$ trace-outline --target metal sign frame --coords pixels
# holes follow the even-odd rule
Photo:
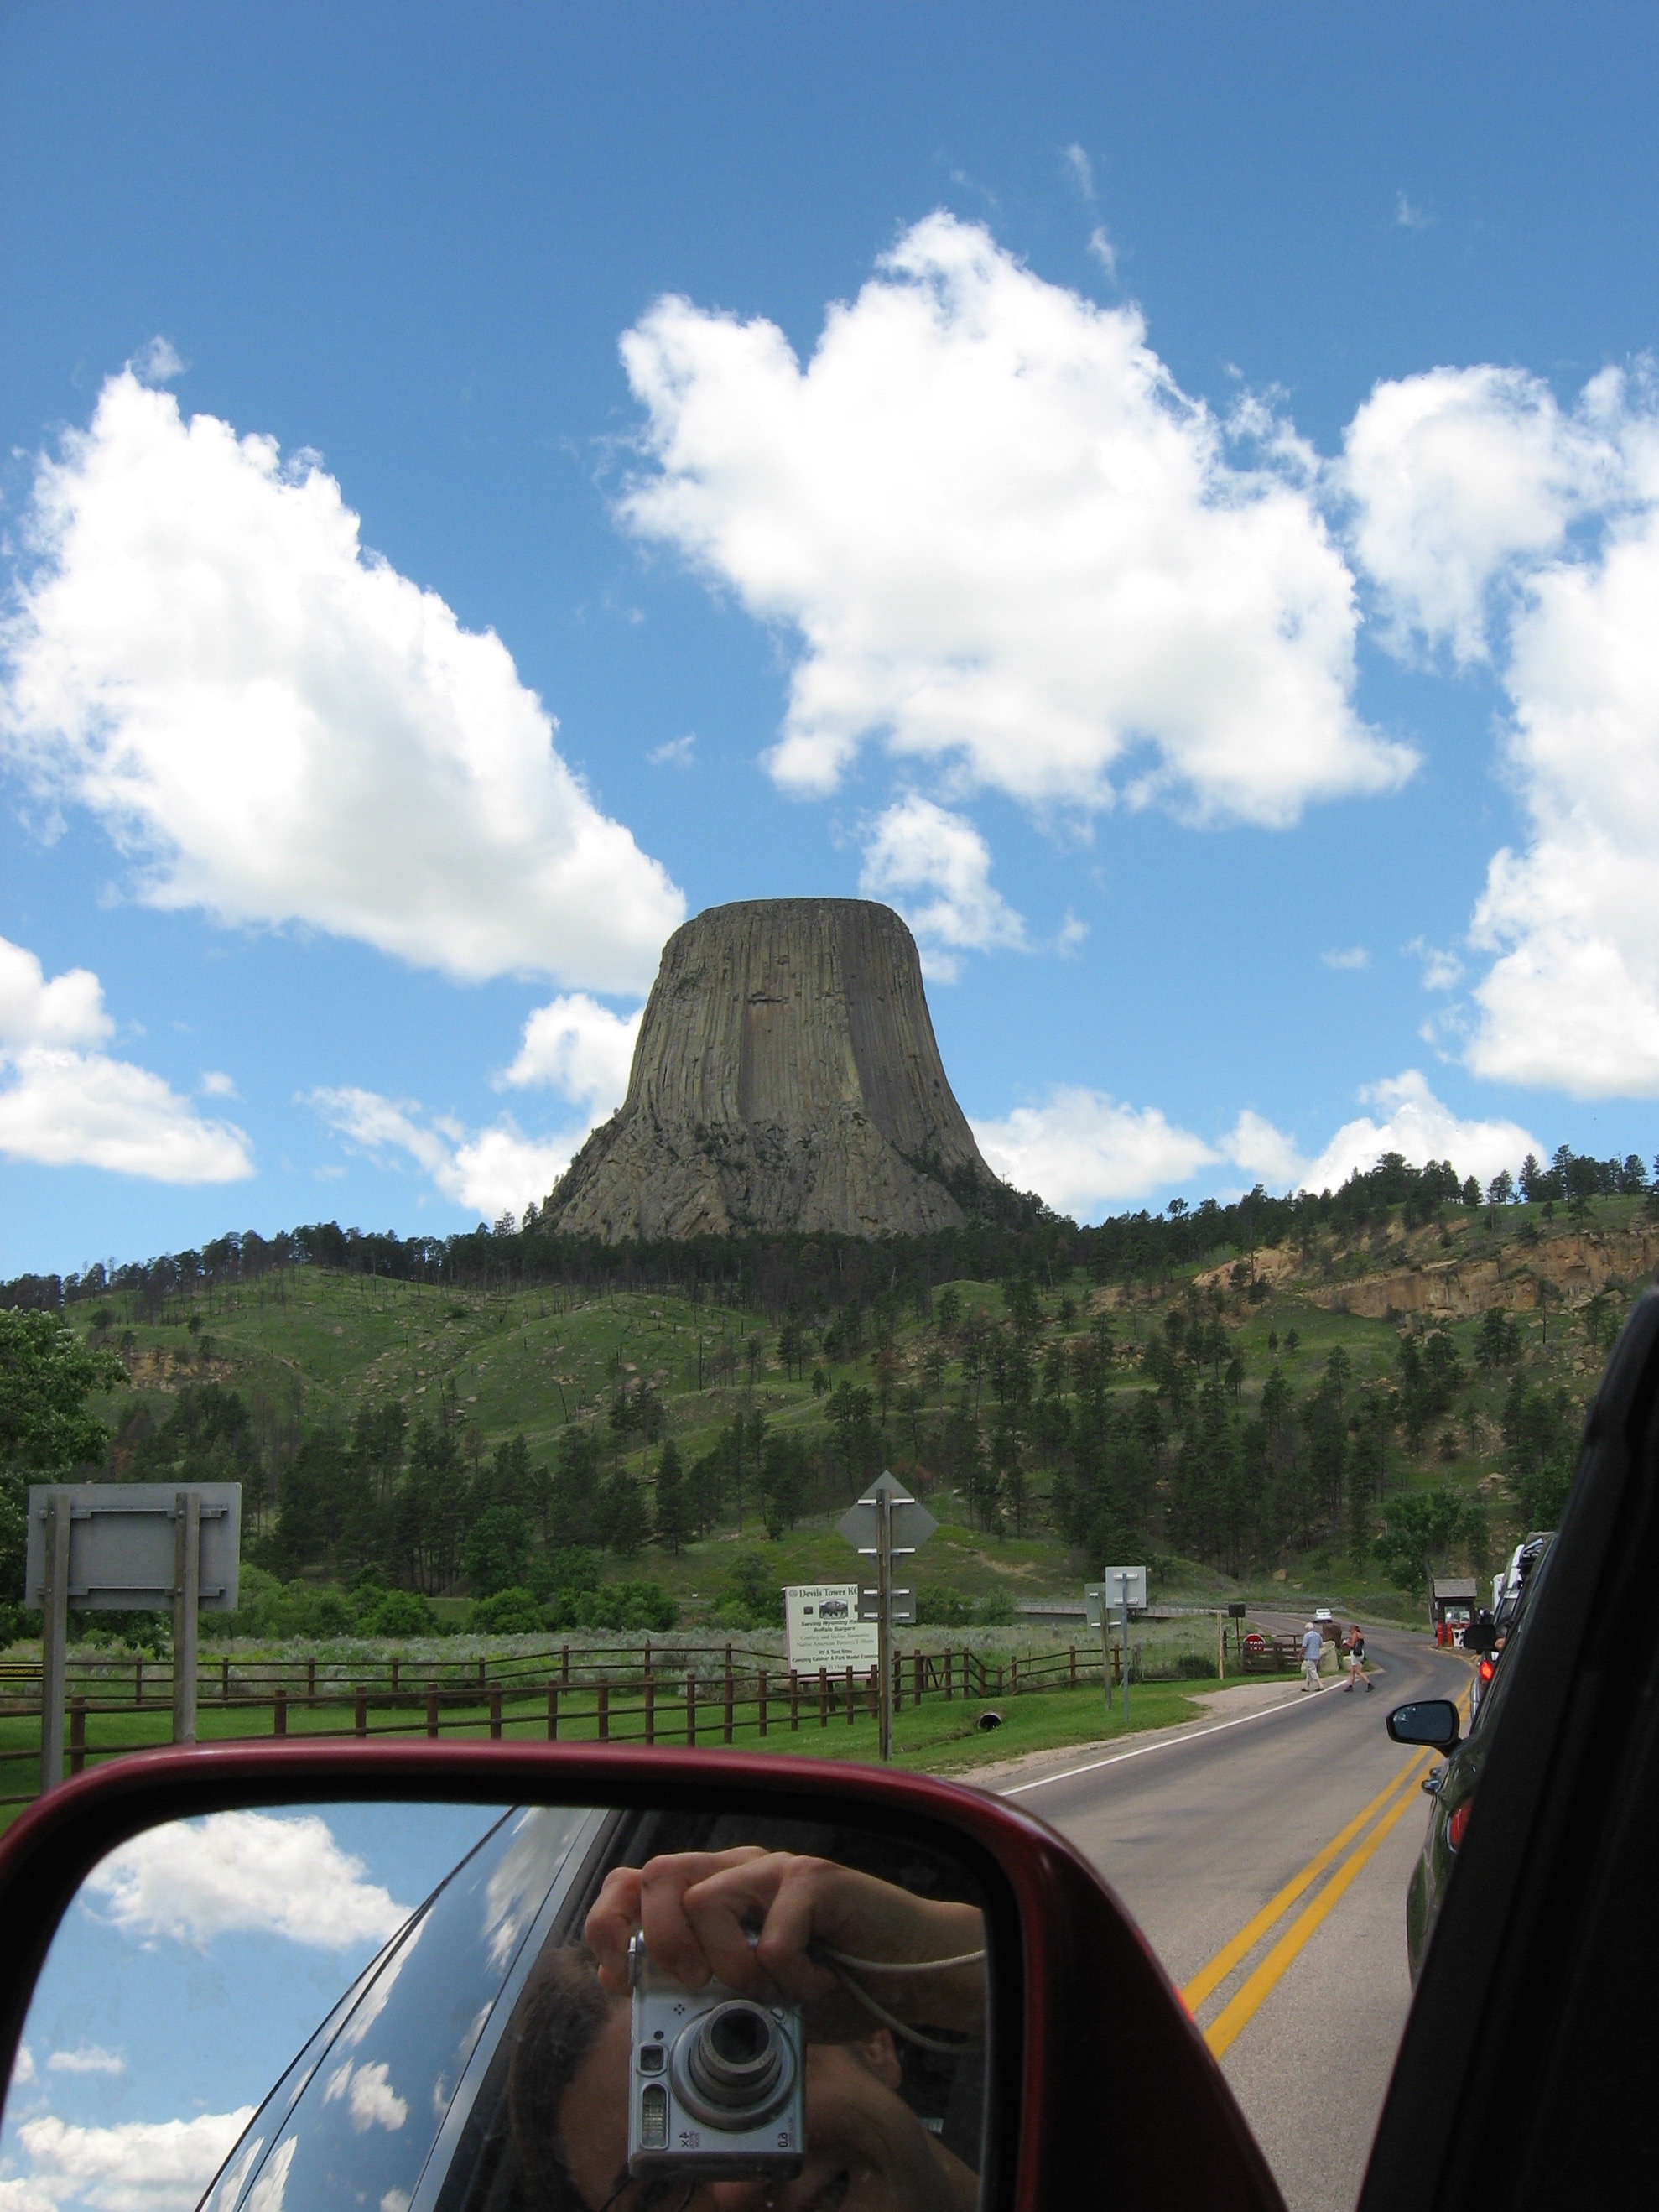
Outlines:
[[[836,1524],[837,1530],[863,1558],[874,1558],[878,1579],[873,1589],[864,1589],[860,1608],[861,1619],[874,1618],[878,1630],[879,1691],[878,1705],[879,1757],[884,1761],[890,1758],[893,1690],[892,1627],[915,1617],[912,1594],[893,1585],[893,1565],[896,1559],[908,1557],[937,1530],[938,1523],[928,1510],[908,1494],[888,1469],[883,1472]]]
[[[185,1485],[98,1484],[30,1486],[25,1573],[26,1601],[42,1610],[41,1784],[43,1794],[62,1782],[68,1613],[71,1610],[171,1610],[173,1617],[173,1735],[176,1744],[196,1741],[198,1612],[235,1610],[238,1599],[241,1492],[238,1482]]]

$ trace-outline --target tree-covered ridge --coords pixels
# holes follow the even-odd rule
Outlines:
[[[337,1583],[365,1619],[469,1593],[520,1626],[648,1616],[665,1589],[743,1610],[728,1569],[752,1553],[710,1551],[737,1535],[776,1547],[797,1579],[847,1569],[827,1524],[869,1476],[887,1463],[964,1527],[929,1563],[936,1613],[1016,1570],[1031,1595],[1125,1556],[1184,1559],[1215,1574],[1384,1573],[1408,1589],[1441,1565],[1488,1567],[1517,1533],[1553,1522],[1568,1476],[1582,1406],[1627,1293],[1651,1268],[1655,1209],[1634,1162],[1592,1164],[1607,1192],[1571,1156],[1525,1171],[1531,1191],[1468,1192],[1446,1170],[1387,1161],[1326,1202],[1259,1200],[1104,1224],[1118,1240],[1052,1220],[1008,1236],[832,1245],[816,1240],[678,1257],[684,1279],[642,1284],[644,1257],[587,1283],[568,1251],[565,1277],[530,1286],[508,1271],[515,1254],[557,1255],[520,1227],[484,1235],[497,1270],[486,1288],[426,1279],[382,1269],[377,1239],[325,1244],[341,1266],[287,1259],[249,1270],[227,1246],[82,1285],[63,1310],[77,1356],[118,1354],[125,1391],[112,1402],[102,1469],[117,1478],[241,1480],[252,1558],[292,1590]],[[1282,1241],[1218,1242],[1224,1222],[1243,1237],[1261,1218],[1291,1224]],[[968,1248],[983,1272],[941,1279]],[[1411,1311],[1419,1291],[1443,1310]]]

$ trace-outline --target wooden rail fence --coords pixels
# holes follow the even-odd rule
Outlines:
[[[421,1735],[487,1729],[489,1738],[540,1736],[620,1743],[708,1743],[859,1723],[875,1716],[878,1692],[877,1668],[796,1672],[777,1656],[735,1651],[732,1646],[559,1647],[541,1652],[464,1662],[420,1662],[397,1656],[353,1663],[315,1659],[244,1662],[226,1658],[203,1666],[198,1711],[245,1716],[248,1724],[235,1734],[289,1735],[291,1718],[311,1738]],[[971,1649],[895,1653],[893,1694],[896,1712],[939,1698],[983,1701],[1101,1685],[1103,1664],[1098,1647],[1073,1645],[1052,1654],[987,1658]],[[165,1662],[95,1658],[70,1661],[67,1764],[70,1773],[137,1747],[88,1740],[88,1723],[100,1717],[171,1712],[171,1669]],[[40,1668],[27,1662],[0,1662],[0,1714],[22,1717],[40,1713]],[[1182,1678],[1145,1672],[1140,1645],[1130,1647],[1130,1681]],[[1122,1680],[1123,1653],[1113,1645],[1112,1681]],[[0,1806],[27,1802],[32,1792],[0,1798]]]

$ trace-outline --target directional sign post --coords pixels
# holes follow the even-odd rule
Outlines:
[[[908,1558],[937,1529],[937,1521],[885,1470],[836,1524],[838,1531],[862,1557],[875,1560],[877,1583],[863,1595],[873,1602],[878,1632],[878,1749],[884,1762],[890,1758],[892,1692],[892,1626],[915,1618],[912,1592],[895,1587],[892,1569],[896,1559]]]
[[[1091,1626],[1098,1628],[1101,1633],[1107,1710],[1111,1706],[1109,1637],[1110,1611],[1115,1604],[1121,1609],[1123,1698],[1126,1722],[1128,1715],[1128,1682],[1129,1665],[1128,1618],[1131,1607],[1144,1610],[1147,1602],[1146,1567],[1109,1568],[1103,1583],[1085,1585],[1085,1598],[1086,1617]]]
[[[240,1484],[93,1484],[30,1486],[25,1574],[26,1601],[42,1609],[42,1790],[61,1783],[68,1612],[74,1610],[132,1609],[173,1612],[173,1741],[185,1744],[196,1741],[198,1611],[235,1611],[238,1594]]]

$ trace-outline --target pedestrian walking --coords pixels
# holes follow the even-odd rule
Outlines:
[[[1324,1640],[1322,1630],[1311,1620],[1305,1624],[1302,1642],[1302,1692],[1305,1693],[1310,1689],[1316,1692],[1323,1688],[1319,1675],[1320,1661]]]
[[[1365,1671],[1366,1646],[1363,1633],[1358,1625],[1355,1624],[1352,1628],[1346,1644],[1349,1679],[1345,1689],[1351,1694],[1357,1681],[1363,1681],[1364,1688],[1370,1692],[1375,1686]]]

